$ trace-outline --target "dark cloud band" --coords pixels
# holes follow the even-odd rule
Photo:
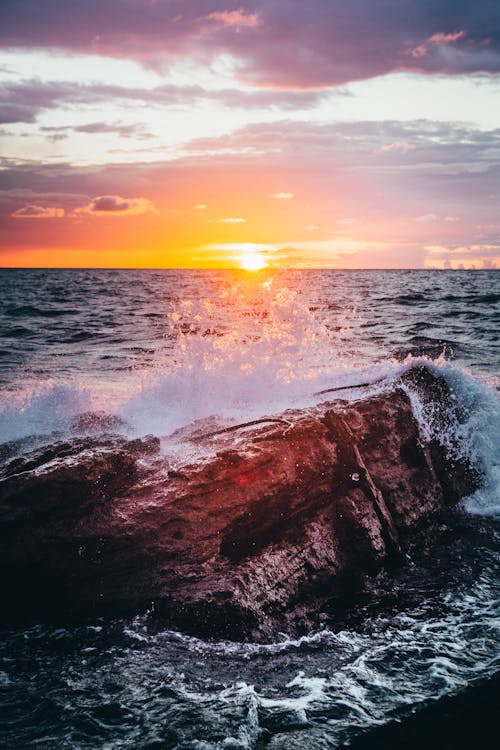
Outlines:
[[[500,9],[497,0],[352,0],[309,0],[249,0],[243,4],[232,0],[164,1],[149,3],[138,0],[48,0],[40,4],[25,0],[3,0],[0,43],[3,47],[56,48],[85,53],[129,57],[151,64],[166,64],[184,55],[206,62],[224,52],[239,58],[239,76],[253,84],[303,88],[336,85],[399,70],[414,70],[430,73],[458,74],[482,71],[496,73],[500,71]]]

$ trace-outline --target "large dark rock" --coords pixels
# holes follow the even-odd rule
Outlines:
[[[0,475],[0,551],[2,616],[5,622],[45,619],[77,619],[134,610],[155,602],[156,610],[171,623],[197,634],[249,638],[270,637],[279,630],[301,631],[317,626],[315,600],[343,601],[364,576],[401,559],[408,537],[478,486],[479,477],[471,467],[448,456],[436,440],[423,442],[405,388],[418,388],[419,398],[438,399],[443,415],[455,408],[445,381],[421,370],[409,374],[403,387],[352,403],[336,402],[289,413],[243,430],[222,432],[196,438],[199,457],[195,463],[173,466],[159,450],[159,441],[152,437],[133,441],[117,436],[80,438],[37,449],[19,459],[6,459]]]

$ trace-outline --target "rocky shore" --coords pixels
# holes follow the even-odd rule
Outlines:
[[[479,485],[482,477],[465,461],[454,458],[437,439],[424,440],[414,415],[408,389],[426,404],[434,406],[444,432],[449,421],[461,418],[446,381],[422,367],[413,369],[387,391],[354,402],[332,401],[307,410],[290,411],[247,427],[184,437],[198,452],[196,460],[174,463],[154,436],[133,440],[112,432],[112,420],[103,433],[56,440],[16,456],[15,447],[4,446],[0,474],[0,546],[2,623],[17,624],[43,620],[73,621],[140,610],[153,605],[156,613],[174,626],[197,635],[261,640],[281,632],[305,632],[318,626],[325,608],[332,616],[367,577],[386,565],[403,564],[408,541],[434,527],[434,522]]]

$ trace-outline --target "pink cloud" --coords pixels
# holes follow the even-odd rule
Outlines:
[[[456,32],[450,33],[442,33],[444,32],[437,33],[431,36],[427,41],[432,44],[447,44],[452,43],[466,36],[466,31],[462,30]]]
[[[374,150],[373,153],[377,153],[398,152],[406,153],[415,150],[415,145],[406,141],[397,141],[384,145]]]
[[[418,59],[426,57],[429,51],[429,45],[434,46],[439,46],[448,45],[464,38],[468,33],[464,30],[460,30],[455,32],[450,33],[438,32],[427,38],[425,42],[408,51],[410,56]]]
[[[415,222],[425,224],[433,222],[437,220],[437,215],[434,213],[429,213],[415,218]]]
[[[412,57],[417,58],[422,58],[426,56],[428,51],[428,48],[423,44],[421,44],[414,48],[409,51],[409,55]]]
[[[243,8],[239,8],[238,10],[230,11],[216,11],[209,14],[206,18],[217,22],[223,25],[233,27],[238,30],[244,27],[255,28],[260,25],[260,20],[257,14],[247,14]]]

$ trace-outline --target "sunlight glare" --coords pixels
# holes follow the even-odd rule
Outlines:
[[[247,252],[243,254],[240,260],[240,267],[245,270],[250,271],[257,271],[265,268],[267,264],[261,254],[257,252]]]

